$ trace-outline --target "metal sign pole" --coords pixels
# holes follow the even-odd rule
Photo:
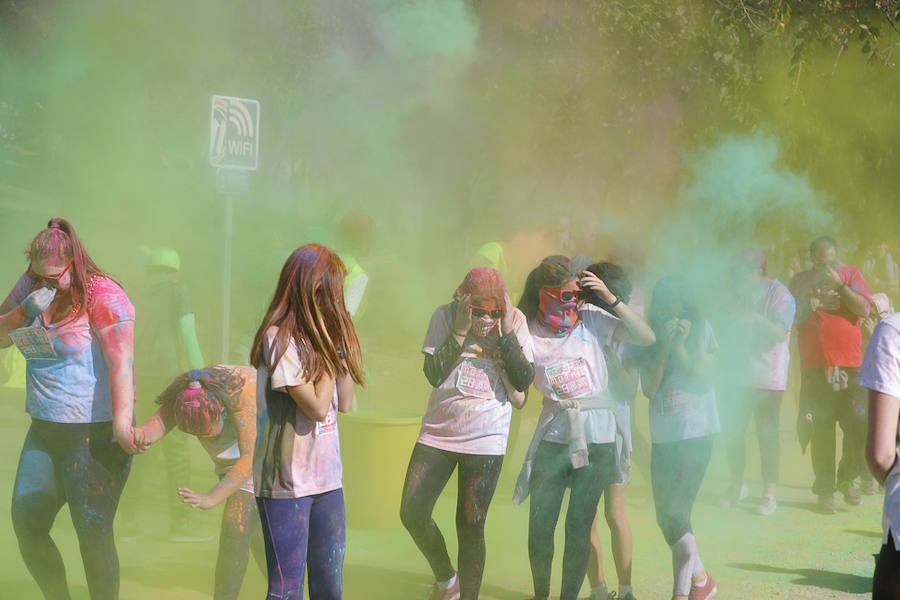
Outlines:
[[[223,291],[222,334],[222,351],[221,360],[222,364],[230,364],[230,325],[231,291],[233,228],[234,195],[225,195],[225,231],[223,265]]]

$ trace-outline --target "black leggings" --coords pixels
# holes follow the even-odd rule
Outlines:
[[[119,564],[113,536],[113,523],[119,499],[129,473],[131,460],[114,439],[111,422],[83,424],[55,423],[34,419],[26,436],[19,462],[12,501],[12,520],[21,553],[27,568],[48,600],[66,600],[70,598],[62,558],[50,535],[50,529],[59,510],[67,501],[78,540],[91,600],[114,600],[118,598],[119,584]]]
[[[503,460],[503,455],[474,455],[451,452],[416,443],[409,464],[403,489],[400,513],[401,521],[429,563],[437,580],[446,581],[455,574],[443,537],[432,516],[434,505],[456,467],[459,466],[456,520],[458,545],[459,580],[462,600],[477,599],[485,564],[485,545],[484,530],[487,512],[499,478]]]
[[[883,545],[877,559],[873,579],[872,600],[900,600],[900,554],[894,546],[893,537],[889,532],[887,544]]]
[[[691,512],[712,455],[713,440],[711,436],[695,438],[665,443],[656,443],[652,444],[651,465],[651,481],[657,522],[667,542],[670,546],[676,542],[686,533],[691,532]]]
[[[549,596],[551,569],[554,552],[554,535],[566,487],[571,489],[566,517],[561,600],[575,600],[584,580],[588,566],[592,525],[603,490],[617,479],[615,443],[588,444],[589,465],[578,469],[572,468],[568,445],[543,441],[539,445],[534,459],[531,478],[528,546],[535,596],[542,598]]]

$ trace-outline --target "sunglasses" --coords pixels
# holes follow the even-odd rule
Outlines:
[[[42,285],[53,288],[59,288],[60,280],[71,267],[74,261],[69,261],[63,270],[58,275],[39,275],[34,272],[32,267],[30,264],[27,271],[28,276],[35,285]]]
[[[489,310],[483,307],[475,306],[471,306],[471,313],[473,317],[479,318],[489,314],[491,318],[497,319],[502,316],[502,310],[500,309]]]
[[[588,298],[588,290],[575,290],[577,291],[554,289],[556,288],[543,287],[543,291],[552,297],[562,302],[570,302],[574,300],[582,301]]]

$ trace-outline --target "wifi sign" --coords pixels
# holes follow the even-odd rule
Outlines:
[[[256,170],[258,165],[259,121],[260,104],[257,100],[216,95],[212,97],[210,129],[210,164],[215,167],[248,170]]]

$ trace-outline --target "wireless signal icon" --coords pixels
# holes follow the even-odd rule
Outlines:
[[[216,95],[212,97],[210,132],[210,164],[214,167],[255,170],[258,162],[259,104],[256,100]]]

